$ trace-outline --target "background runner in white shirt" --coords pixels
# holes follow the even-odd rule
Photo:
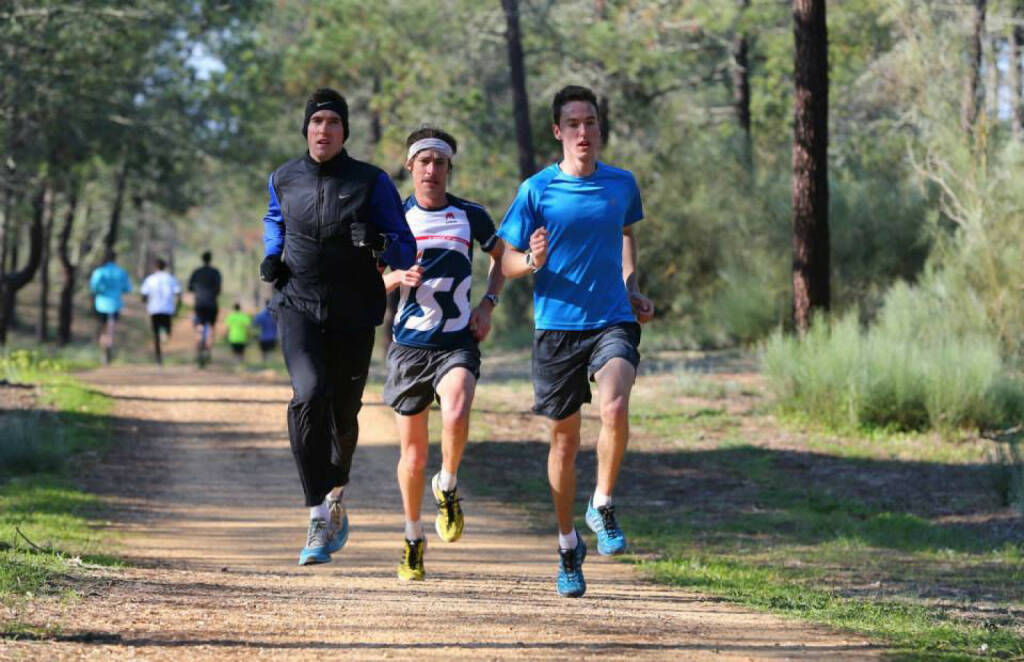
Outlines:
[[[147,311],[150,315],[154,341],[155,356],[157,364],[162,364],[161,334],[170,336],[172,319],[180,303],[181,287],[177,279],[167,271],[167,265],[164,260],[159,258],[155,260],[156,271],[145,278],[140,288],[140,293],[147,306]]]

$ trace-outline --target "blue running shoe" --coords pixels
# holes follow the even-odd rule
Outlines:
[[[328,498],[328,505],[330,517],[328,523],[328,536],[327,553],[331,554],[338,551],[346,544],[349,533],[349,522],[346,510],[340,498],[336,500]]]
[[[585,519],[588,527],[597,534],[597,549],[600,555],[616,555],[624,553],[627,547],[627,542],[624,534],[617,524],[614,513],[614,505],[608,505],[595,508],[589,501]]]
[[[328,549],[328,522],[320,518],[310,519],[306,543],[299,556],[299,565],[310,565],[330,562],[331,558]]]
[[[574,550],[559,550],[560,559],[557,583],[557,592],[564,597],[582,597],[586,591],[586,583],[582,571],[582,564],[586,557],[587,549],[582,537],[578,537],[578,544]]]

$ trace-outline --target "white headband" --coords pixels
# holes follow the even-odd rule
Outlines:
[[[415,155],[422,150],[429,149],[436,150],[449,159],[453,157],[453,152],[451,146],[443,140],[431,137],[422,139],[415,142],[409,148],[407,156],[407,161],[412,160]]]

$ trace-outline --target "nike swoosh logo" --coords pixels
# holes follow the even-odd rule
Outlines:
[[[330,103],[329,101],[324,101],[326,102],[321,102],[317,103],[317,107],[321,107]]]
[[[355,382],[363,378],[366,375],[358,375],[351,377],[351,381]]]
[[[338,197],[339,200],[345,199],[351,197],[351,194],[339,194]]]

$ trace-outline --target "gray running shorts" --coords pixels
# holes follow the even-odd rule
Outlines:
[[[399,414],[414,415],[423,411],[438,397],[436,389],[439,382],[445,374],[455,367],[467,368],[478,380],[480,374],[481,354],[476,344],[465,347],[431,349],[412,347],[393,342],[387,353],[388,374],[383,391],[383,400]]]
[[[637,368],[640,357],[638,349],[641,337],[641,327],[633,321],[609,325],[601,329],[581,331],[536,330],[534,335],[532,369],[535,397],[533,412],[556,421],[574,414],[585,403],[591,402],[591,391],[589,383],[597,372],[612,358],[623,358]]]

